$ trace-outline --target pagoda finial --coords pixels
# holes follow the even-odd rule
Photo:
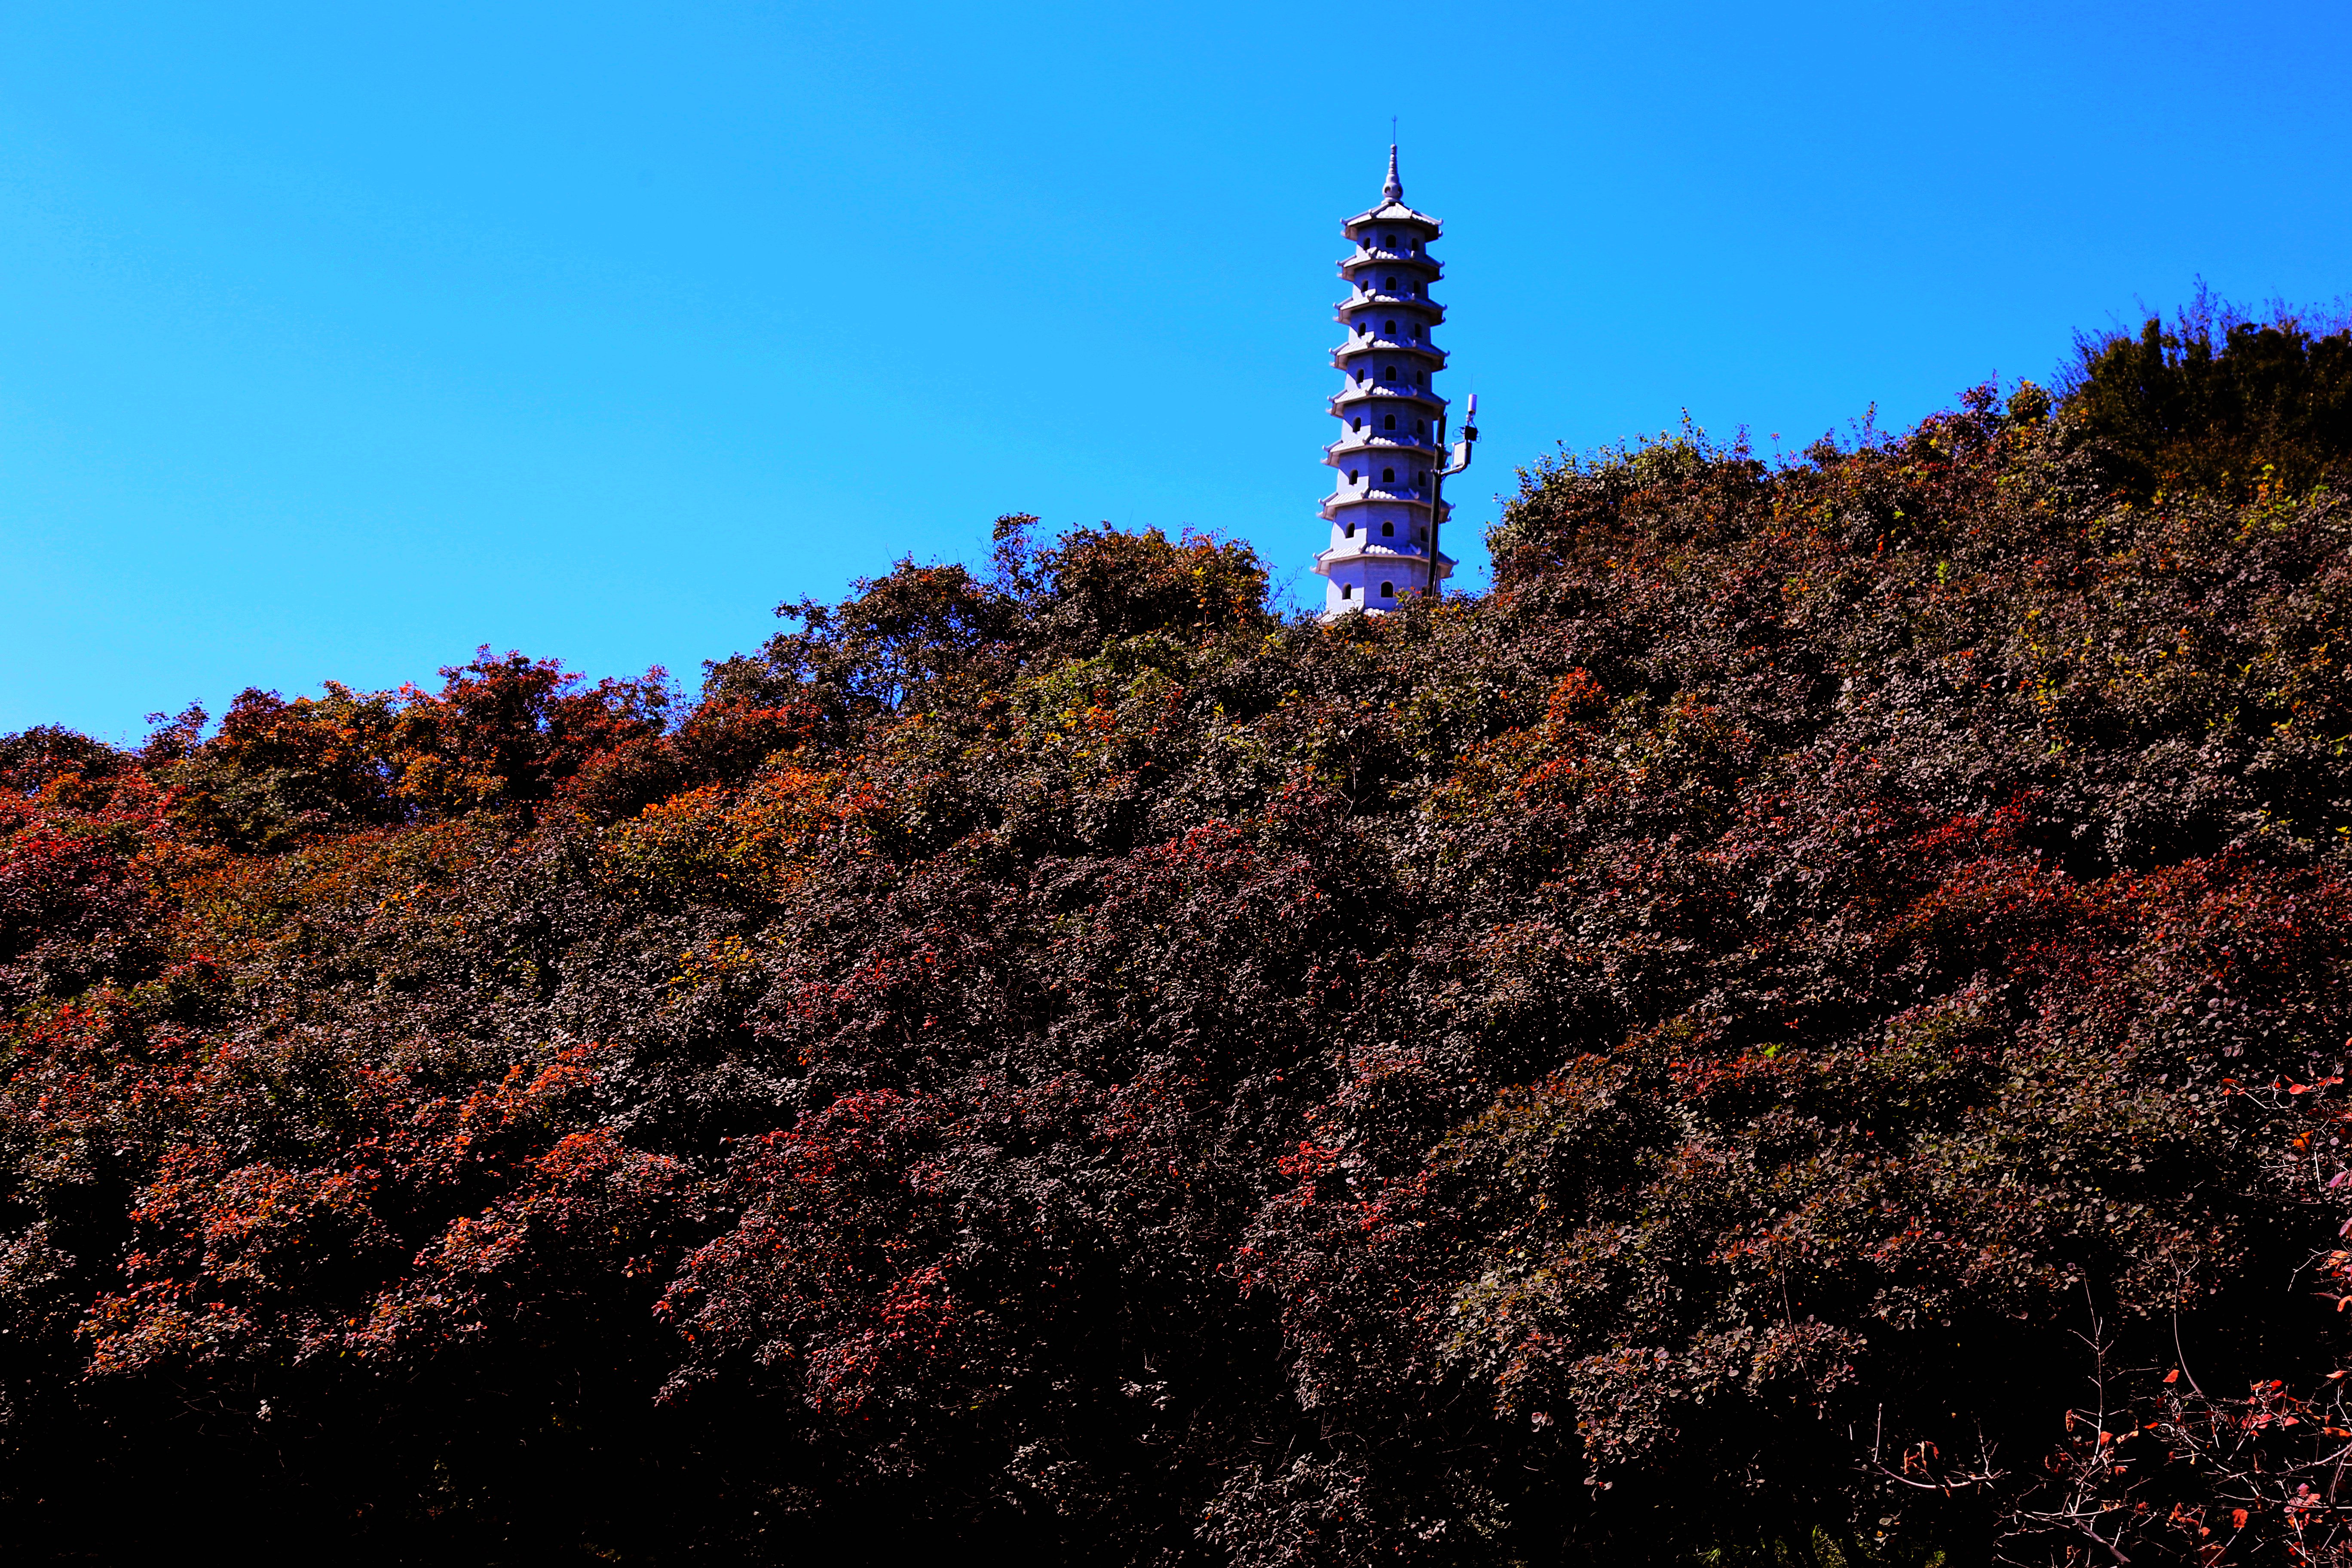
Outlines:
[[[1402,197],[1402,189],[1398,171],[1397,146],[1392,141],[1390,152],[1387,177],[1382,190],[1383,200],[1390,202],[1400,202]]]

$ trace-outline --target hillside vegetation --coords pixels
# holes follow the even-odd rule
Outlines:
[[[23,1561],[125,1562],[176,1548],[371,1563],[891,1562],[970,1552],[1086,1564],[2296,1564],[2352,1560],[2344,1531],[2347,1047],[2352,1033],[2352,334],[2209,309],[2084,347],[2058,390],[1981,388],[1900,436],[1822,444],[1777,468],[1692,432],[1528,469],[1494,536],[1494,592],[1323,626],[1270,610],[1262,563],[1238,543],[1002,522],[991,568],[906,564],[709,671],[698,699],[486,651],[432,690],[242,696],[215,725],[193,709],[129,753],[51,728],[0,740],[0,1535]]]

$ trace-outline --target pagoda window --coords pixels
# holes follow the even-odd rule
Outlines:
[[[1392,275],[1385,277],[1384,285],[1385,289],[1393,291],[1397,286],[1397,279]]]
[[[1394,530],[1392,521],[1384,521],[1381,527],[1382,536],[1387,537],[1393,537]]]
[[[1388,381],[1393,382],[1398,379],[1396,367],[1391,365],[1383,367],[1383,378]]]
[[[1387,468],[1383,469],[1382,483],[1394,483],[1395,474],[1393,468]]]
[[[1425,436],[1428,431],[1427,420],[1423,419],[1417,419],[1415,425],[1416,434]]]
[[[1393,430],[1396,426],[1396,420],[1394,415],[1384,416],[1384,428]]]
[[[1342,584],[1340,587],[1340,597],[1344,600],[1352,599],[1352,584]]]
[[[1392,319],[1384,322],[1383,331],[1391,334],[1394,333],[1397,329],[1397,322]]]
[[[1353,539],[1355,532],[1355,525],[1351,521],[1343,525],[1343,538]]]
[[[1391,249],[1395,248],[1397,245],[1397,237],[1393,234],[1385,236],[1383,242],[1386,247]]]
[[[1381,585],[1382,598],[1394,598],[1394,590],[1392,582],[1383,581]]]

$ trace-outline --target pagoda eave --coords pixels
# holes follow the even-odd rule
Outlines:
[[[1347,362],[1350,357],[1381,356],[1411,357],[1423,362],[1431,373],[1443,369],[1448,357],[1445,353],[1427,346],[1374,340],[1369,342],[1339,346],[1330,351],[1330,362],[1335,368],[1348,369]]]
[[[1443,226],[1440,220],[1412,209],[1398,201],[1387,201],[1343,222],[1343,233],[1363,225],[1385,223],[1415,224],[1426,226],[1433,238],[1442,235]]]

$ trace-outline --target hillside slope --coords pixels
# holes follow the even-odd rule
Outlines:
[[[1981,388],[1913,430],[1772,468],[1693,433],[1529,470],[1496,535],[1493,594],[1326,627],[1276,616],[1245,547],[1081,530],[1042,548],[1008,518],[992,572],[908,564],[709,674],[699,699],[487,652],[433,691],[243,697],[215,728],[192,710],[132,755],[52,729],[1,741],[0,1532],[31,1557],[109,1563],[220,1534],[251,1552],[407,1562],[887,1560],[980,1542],[1049,1562],[1299,1563],[2121,1562],[2276,1563],[2346,1555],[2331,1504],[2347,1258],[2343,1065],[2352,1025],[2352,514],[2345,497],[2352,336],[2208,317],[2085,348],[2064,395]]]

